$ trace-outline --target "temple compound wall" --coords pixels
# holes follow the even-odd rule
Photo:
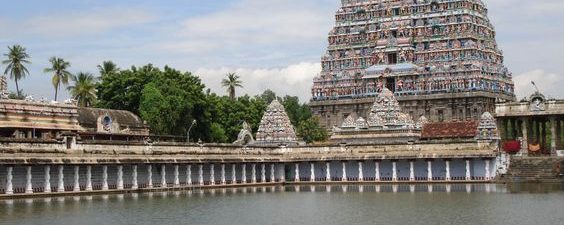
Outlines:
[[[239,145],[186,145],[166,143],[138,144],[95,142],[79,142],[73,145],[69,145],[63,142],[3,142],[0,146],[0,197],[124,191],[146,191],[163,189],[266,185],[289,183],[372,182],[378,183],[455,182],[486,182],[496,177],[496,145],[489,142],[463,142],[457,143],[435,142],[388,145],[350,145],[286,147],[247,147]]]

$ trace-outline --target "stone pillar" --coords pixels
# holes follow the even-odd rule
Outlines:
[[[522,140],[520,154],[523,155],[527,155],[528,153],[528,139],[529,135],[528,130],[529,132],[528,126],[529,122],[527,118],[523,116],[521,125],[522,133]]]
[[[346,163],[344,160],[342,163],[342,176],[341,180],[343,181],[347,181],[346,167]]]
[[[359,181],[363,181],[364,180],[363,173],[363,163],[364,162],[360,161],[358,163],[358,179]]]
[[[266,167],[265,169],[266,165],[263,163],[261,163],[261,182],[264,183],[266,182]]]
[[[186,166],[186,181],[187,185],[192,185],[192,177],[191,179],[192,173],[191,166],[190,164]]]
[[[310,180],[311,182],[315,182],[315,164],[316,163],[312,162],[310,164]]]
[[[116,185],[118,190],[122,190],[124,189],[123,172],[123,165],[118,165],[117,168],[117,185]]]
[[[135,190],[138,189],[138,180],[137,165],[132,165],[132,185],[131,189]]]
[[[13,190],[13,186],[12,182],[13,176],[13,168],[14,167],[11,166],[7,167],[7,172],[6,183],[5,194],[9,194],[10,195],[14,193]]]
[[[427,163],[427,173],[428,171],[427,177],[428,181],[433,181],[432,163],[432,160],[428,160]]]
[[[108,184],[108,175],[107,171],[108,167],[107,165],[103,165],[103,181],[102,190],[107,190],[109,189]]]
[[[396,182],[397,180],[398,182],[397,171],[397,163],[396,161],[392,161],[392,181]]]
[[[380,161],[375,161],[375,181],[379,181],[381,180],[380,171]]]
[[[148,166],[148,176],[147,174],[148,178],[148,181],[147,188],[153,188],[152,173],[152,166],[150,163]]]
[[[246,164],[242,164],[242,176],[241,174],[242,180],[242,184],[246,184],[247,183],[246,172]]]
[[[167,187],[166,174],[166,166],[167,165],[163,164],[161,166],[161,187],[167,188],[165,187]]]
[[[46,165],[44,168],[44,191],[45,193],[49,193],[51,192],[50,175],[50,165]]]
[[[276,181],[275,174],[275,165],[276,164],[272,163],[270,165],[270,182],[274,182]]]
[[[253,185],[255,182],[256,184],[257,179],[256,178],[256,165],[257,164],[253,163],[251,169],[251,177]]]
[[[74,185],[73,190],[74,192],[78,192],[80,191],[79,174],[79,166],[77,165],[75,165],[74,170]]]
[[[225,167],[225,164],[221,164],[221,184],[224,185],[226,184]]]
[[[93,190],[92,183],[92,166],[90,165],[89,164],[86,168],[86,191],[91,191]]]
[[[466,176],[465,179],[468,181],[472,180],[471,179],[471,166],[470,159],[467,159],[465,160],[466,164],[466,168],[465,170],[466,174],[465,172]]]
[[[415,181],[415,177],[414,166],[415,161],[413,160],[411,160],[409,161],[410,165],[410,181]]]
[[[551,118],[550,116],[550,128],[551,138],[550,143],[551,155],[556,155],[556,147],[557,139],[558,135],[556,131],[556,119],[553,115]]]
[[[59,165],[58,168],[58,183],[57,192],[63,192],[65,191],[64,184],[64,167],[63,165]]]
[[[198,167],[198,171],[199,169],[198,173],[199,173],[198,175],[199,185],[204,185],[203,172],[203,164],[199,164]]]
[[[31,166],[27,166],[26,169],[26,186],[25,193],[29,194],[33,193],[32,182],[32,168]]]
[[[450,169],[450,160],[445,160],[446,172],[445,179],[446,181],[450,181],[451,180]]]
[[[299,163],[295,163],[295,176],[294,180],[295,182],[299,182],[300,180],[299,167]]]
[[[212,164],[210,164],[210,183],[211,185],[215,185],[215,166],[212,162]]]
[[[174,166],[174,178],[173,187],[178,187],[180,186],[179,173],[179,166],[180,165],[176,164]]]
[[[285,164],[282,163],[278,168],[277,170],[278,170],[279,181],[282,182],[286,182],[285,179],[286,178],[285,175]]]
[[[487,159],[485,161],[485,174],[484,179],[489,181],[491,179],[490,176],[490,161],[491,160]]]
[[[331,181],[330,165],[330,162],[326,162],[326,180],[327,182]]]
[[[232,184],[237,184],[236,173],[236,164],[232,164],[232,168],[231,175]]]

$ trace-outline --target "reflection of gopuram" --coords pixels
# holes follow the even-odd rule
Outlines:
[[[336,24],[329,34],[327,51],[322,58],[322,71],[314,80],[312,88],[312,99],[310,104],[314,113],[321,117],[321,122],[328,127],[338,126],[350,115],[367,118],[374,98],[384,85],[394,93],[404,111],[414,118],[418,118],[423,115],[431,121],[479,119],[484,112],[493,112],[496,98],[507,100],[514,100],[514,87],[511,74],[503,64],[503,56],[495,40],[495,31],[487,16],[487,10],[482,2],[477,0],[445,1],[378,1],[342,0],[342,7],[336,12]]]

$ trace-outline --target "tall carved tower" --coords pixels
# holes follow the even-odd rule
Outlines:
[[[496,99],[515,100],[512,75],[503,64],[504,58],[496,42],[494,29],[487,16],[487,8],[481,0],[341,0],[342,5],[335,15],[336,25],[329,33],[329,45],[325,54],[321,59],[322,71],[314,80],[310,105],[314,113],[320,117],[323,124],[328,128],[339,124],[350,115],[366,117],[377,94],[385,87],[392,91],[399,101],[405,112],[415,118],[423,115],[433,121],[479,119],[484,112],[493,112]]]

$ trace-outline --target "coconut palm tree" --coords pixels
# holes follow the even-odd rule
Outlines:
[[[69,66],[70,68],[70,63],[61,58],[56,57],[52,57],[48,60],[51,64],[51,68],[45,68],[44,71],[46,73],[53,73],[52,82],[53,85],[55,89],[55,96],[54,100],[57,101],[58,94],[59,88],[61,85],[68,85],[69,79],[72,75],[68,70]]]
[[[235,89],[238,87],[243,87],[242,85],[242,81],[240,80],[240,76],[239,76],[234,73],[228,73],[225,78],[221,81],[222,86],[227,88],[227,91],[231,100],[234,100],[235,98]]]
[[[4,72],[5,76],[9,74],[11,79],[15,80],[17,94],[18,96],[22,93],[19,87],[18,81],[24,78],[29,72],[24,64],[28,64],[32,63],[28,59],[31,57],[26,53],[26,48],[19,45],[8,46],[9,52],[6,54],[4,54],[8,59],[2,61],[2,64],[7,65],[7,66]]]
[[[101,63],[103,64],[97,66],[100,74],[101,76],[105,76],[105,75],[117,73],[120,70],[114,62],[110,61],[105,61]]]
[[[96,83],[97,79],[92,74],[83,72],[79,72],[76,76],[71,76],[71,78],[73,85],[68,87],[67,89],[70,93],[72,98],[77,101],[79,106],[84,107],[88,107],[94,104],[97,98],[96,93]]]

